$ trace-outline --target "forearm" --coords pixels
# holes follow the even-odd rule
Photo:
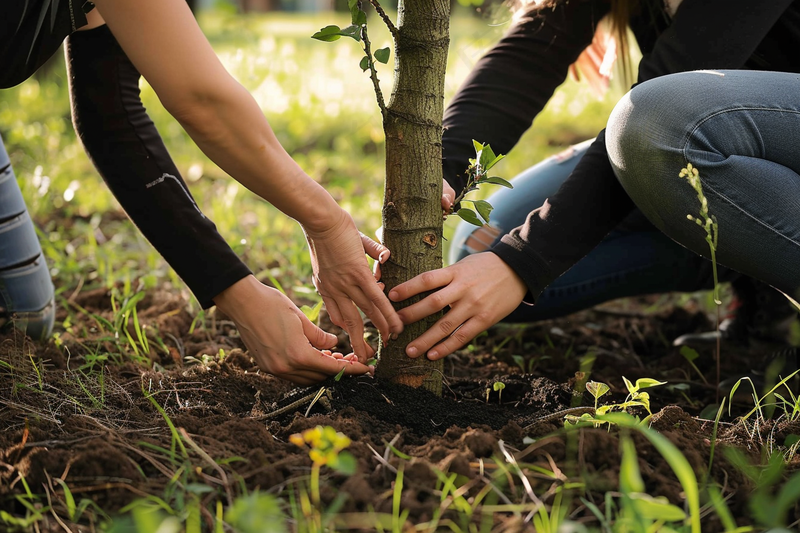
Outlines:
[[[588,253],[618,224],[633,210],[634,204],[618,181],[608,160],[604,130],[584,155],[571,175],[558,191],[540,208],[530,213],[524,224],[505,235],[492,251],[498,255],[524,280],[529,290],[529,298],[535,299],[548,285]]]
[[[220,98],[200,108],[174,111],[175,116],[204,153],[238,181],[264,199],[311,230],[323,230],[328,228],[331,220],[335,220],[341,210],[328,192],[305,173],[282,147],[259,107],[247,91],[232,79],[224,91],[220,91]]]
[[[459,192],[463,187],[469,158],[475,157],[472,139],[491,144],[495,153],[508,153],[514,146],[565,78],[569,67],[592,40],[596,24],[605,13],[606,4],[596,1],[578,1],[574,2],[560,2],[553,8],[543,8],[538,14],[516,24],[476,65],[445,112],[443,142],[443,177]]]
[[[97,7],[127,56],[153,88],[167,110],[180,122],[202,150],[224,170],[237,180],[313,231],[326,229],[341,219],[341,211],[331,197],[299,168],[280,145],[261,111],[252,97],[226,70],[198,26],[184,0],[96,0]]]

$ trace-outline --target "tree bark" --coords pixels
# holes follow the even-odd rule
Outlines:
[[[442,191],[442,121],[444,106],[444,85],[449,39],[450,0],[401,0],[398,7],[398,21],[395,35],[395,65],[394,88],[384,116],[384,127],[386,139],[386,180],[383,213],[384,243],[391,251],[391,258],[382,267],[382,277],[387,290],[424,272],[442,267],[442,212],[440,200]],[[413,360],[405,355],[406,345],[434,324],[441,314],[437,314],[407,327],[399,338],[381,346],[378,378],[430,390],[441,395],[443,361],[432,362],[423,355]],[[399,309],[419,300],[420,297],[395,305]]]

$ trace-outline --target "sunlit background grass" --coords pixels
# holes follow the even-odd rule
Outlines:
[[[330,24],[348,25],[346,13],[241,15],[214,10],[201,12],[199,21],[228,70],[253,93],[285,148],[309,174],[323,184],[354,217],[361,230],[370,234],[379,227],[384,175],[384,136],[371,82],[357,65],[363,54],[360,45],[348,39],[326,44],[309,38],[320,27]],[[63,60],[58,58],[47,72],[13,89],[0,91],[0,128],[29,209],[41,232],[41,239],[59,292],[126,281],[147,289],[167,283],[185,291],[185,286],[126,218],[118,216],[119,206],[89,162],[71,128]],[[310,269],[306,245],[298,225],[228,177],[198,150],[176,121],[169,116],[150,87],[142,81],[143,100],[203,211],[213,220],[228,243],[261,278],[275,277],[285,288],[308,289]],[[568,80],[511,154],[496,170],[506,179],[574,142],[593,137],[603,126],[619,91],[613,90],[601,100],[584,85]],[[466,14],[453,16],[445,99],[450,100],[476,61],[507,29],[510,17],[501,13],[491,21]],[[388,33],[376,17],[370,25],[374,49],[391,45]],[[393,59],[386,65],[377,65],[384,93],[391,93]],[[452,232],[456,219],[447,221],[446,232]]]

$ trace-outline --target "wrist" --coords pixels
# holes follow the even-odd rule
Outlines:
[[[334,232],[346,222],[347,218],[347,214],[323,188],[324,196],[319,199],[318,203],[316,199],[309,201],[309,206],[314,206],[313,209],[309,209],[307,215],[302,220],[298,220],[306,233],[318,237],[329,235]]]
[[[254,292],[261,284],[254,275],[250,274],[231,285],[212,299],[217,308],[229,316],[235,319],[238,310],[244,302],[249,301],[252,297]]]
[[[488,253],[496,259],[499,266],[497,268],[501,271],[505,271],[505,275],[501,278],[507,280],[507,288],[509,297],[523,302],[528,292],[528,287],[525,281],[515,269],[500,256],[489,251]]]

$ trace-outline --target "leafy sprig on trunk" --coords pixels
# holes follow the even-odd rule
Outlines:
[[[465,221],[478,226],[489,223],[490,214],[493,209],[490,203],[484,200],[466,200],[464,196],[473,191],[478,190],[481,184],[494,184],[513,189],[513,185],[506,180],[497,176],[490,176],[488,171],[503,159],[505,155],[496,155],[489,145],[473,140],[473,144],[476,151],[476,157],[469,160],[470,164],[467,170],[467,181],[464,188],[454,201],[452,211]],[[473,209],[462,207],[462,201],[471,202]]]

